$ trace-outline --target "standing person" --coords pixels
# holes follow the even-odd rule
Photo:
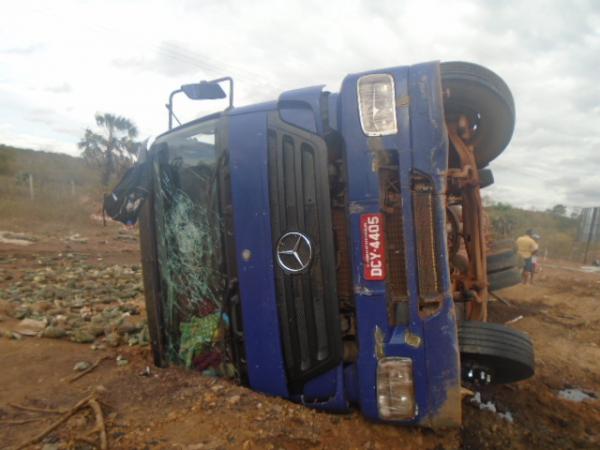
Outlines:
[[[532,263],[533,269],[531,273],[530,284],[533,284],[534,277],[536,273],[541,272],[541,266],[539,261],[538,250],[537,250],[533,252],[532,257]],[[539,241],[541,238],[540,234],[535,233],[531,236],[538,246],[539,246]]]
[[[522,276],[522,280],[523,284],[529,284],[532,280],[534,268],[533,263],[533,257],[538,249],[538,245],[533,238],[534,232],[532,229],[528,229],[524,235],[519,237],[516,241],[518,252],[521,257],[524,261]]]

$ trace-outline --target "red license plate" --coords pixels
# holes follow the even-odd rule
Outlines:
[[[365,214],[361,215],[360,223],[361,229],[362,250],[364,269],[364,278],[367,280],[378,281],[385,280],[386,276],[385,251],[384,228],[384,221],[383,214],[377,213]]]

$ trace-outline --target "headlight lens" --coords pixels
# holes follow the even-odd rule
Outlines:
[[[357,85],[360,119],[362,128],[365,134],[369,136],[379,136],[397,134],[397,129],[396,110],[394,81],[391,75],[387,74],[373,74],[360,77]]]
[[[415,417],[416,413],[416,405],[414,391],[412,360],[408,358],[392,357],[387,357],[379,360],[377,370],[377,387],[378,409],[380,418],[386,420],[407,420]]]

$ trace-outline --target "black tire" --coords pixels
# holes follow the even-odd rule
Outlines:
[[[517,251],[517,247],[515,241],[510,239],[504,239],[500,240],[494,241],[489,244],[490,249],[490,253],[497,253],[505,250],[509,250]]]
[[[488,254],[486,261],[487,261],[487,270],[488,274],[494,272],[500,271],[512,268],[518,268],[520,264],[519,263],[519,257],[517,252],[512,249],[507,249],[509,250],[504,250],[497,253]]]
[[[490,168],[479,169],[479,184],[481,189],[485,188],[493,184],[494,182],[494,177],[492,172]]]
[[[450,260],[450,263],[453,268],[457,270],[462,274],[467,274],[468,272],[469,264],[468,260],[464,256],[459,254],[454,254]]]
[[[513,134],[515,122],[515,109],[513,97],[507,85],[498,75],[486,68],[475,64],[462,62],[445,62],[440,65],[442,84],[446,96],[444,105],[447,120],[453,121],[461,114],[467,115],[473,125],[473,137],[466,143],[475,146],[475,155],[478,167],[483,168],[498,156],[506,148]],[[457,167],[457,159],[451,155],[449,163],[453,167]]]
[[[460,244],[461,222],[460,216],[453,207],[447,207],[446,212],[446,218],[448,242],[448,252],[450,261],[454,255],[456,255],[460,248]]]
[[[495,291],[510,287],[519,284],[522,280],[522,273],[520,269],[516,268],[510,268],[510,269],[493,272],[487,274],[488,282],[488,291]]]
[[[534,352],[533,345],[529,337],[524,333],[501,324],[472,321],[463,321],[458,328],[458,338],[463,376],[463,380],[472,381],[468,371],[481,370],[490,375],[490,384],[512,383],[531,377],[535,372]]]

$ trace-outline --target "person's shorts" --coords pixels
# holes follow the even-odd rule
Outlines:
[[[523,268],[524,272],[528,272],[533,273],[534,269],[533,259],[531,257],[529,258],[525,258],[524,261],[524,266]]]

